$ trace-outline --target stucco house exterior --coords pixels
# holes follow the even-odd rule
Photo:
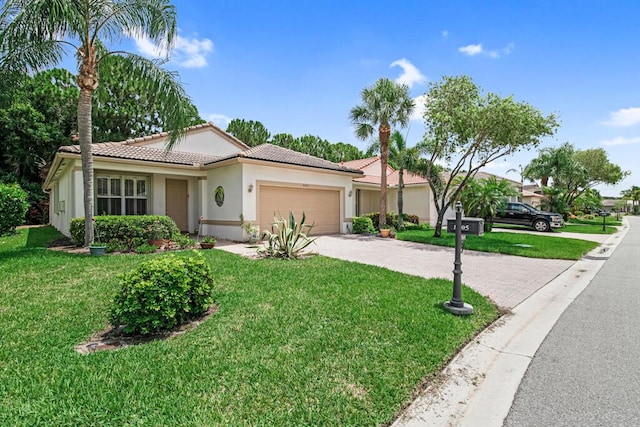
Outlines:
[[[265,144],[251,148],[211,123],[189,127],[186,137],[171,152],[164,149],[169,134],[161,133],[119,142],[96,143],[92,145],[94,166],[94,215],[165,214],[173,218],[181,231],[194,231],[201,223],[202,233],[233,240],[245,240],[247,236],[241,225],[240,216],[263,229],[270,229],[275,214],[286,216],[292,210],[298,218],[304,210],[308,222],[317,224],[311,234],[349,233],[355,205],[353,201],[354,185],[353,179],[363,177],[363,171],[269,144]],[[50,194],[50,223],[65,235],[69,235],[69,226],[72,218],[84,216],[82,175],[79,145],[59,147],[43,186]]]
[[[362,171],[365,176],[353,178],[354,197],[352,201],[354,215],[358,216],[372,212],[380,212],[380,189],[381,173],[380,156],[340,163],[344,166]],[[403,213],[419,215],[420,222],[435,225],[437,214],[431,190],[427,179],[405,171],[403,175],[404,186],[403,191]],[[387,211],[397,213],[398,192],[399,184],[399,172],[387,165]]]

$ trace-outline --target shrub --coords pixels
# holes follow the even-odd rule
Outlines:
[[[365,217],[353,217],[353,234],[362,234],[375,233],[376,229],[375,229],[371,218]]]
[[[26,214],[29,207],[27,199],[27,193],[17,184],[0,184],[0,235],[9,232],[14,231],[16,227],[24,223]]]
[[[133,271],[120,275],[121,289],[115,297],[110,312],[110,322],[115,326],[124,325],[124,332],[130,334],[147,334],[170,330],[204,314],[213,302],[212,294],[214,282],[210,268],[201,254],[194,252],[192,256],[180,258],[172,255],[143,262]]]
[[[95,216],[95,222],[100,230],[100,239],[105,242],[109,242],[110,246],[122,248],[127,251],[131,251],[136,247],[149,240],[149,229],[160,230],[159,237],[165,239],[173,239],[180,235],[180,231],[174,221],[168,216],[144,215],[134,216],[114,216]],[[75,218],[71,220],[70,229],[71,239],[76,246],[82,246],[84,243],[84,218]]]
[[[387,226],[391,227],[398,228],[398,215],[393,213],[386,213],[386,222]],[[363,216],[371,219],[375,229],[379,229],[379,212],[374,212],[363,215]],[[403,213],[403,219],[405,223],[410,222],[415,224],[419,224],[419,217],[416,215]]]
[[[154,253],[158,250],[157,246],[146,243],[144,243],[134,248],[134,251],[139,254],[145,254]]]
[[[305,214],[303,213],[302,218],[300,222],[296,222],[294,214],[290,212],[288,221],[282,217],[278,218],[274,218],[274,223],[272,226],[272,231],[265,230],[264,235],[267,239],[263,247],[258,250],[258,254],[263,257],[270,258],[276,258],[293,259],[310,254],[304,250],[316,240],[308,237],[306,233],[312,229],[313,225],[309,225],[305,224]]]

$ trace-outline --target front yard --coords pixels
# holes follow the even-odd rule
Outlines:
[[[439,279],[427,280],[374,267],[317,256],[299,261],[252,260],[217,250],[203,251],[216,277],[215,298],[220,310],[195,330],[174,338],[117,350],[78,355],[73,348],[106,326],[108,307],[117,288],[116,273],[131,270],[140,260],[164,255],[120,255],[100,257],[66,254],[45,249],[43,245],[57,236],[49,227],[23,230],[16,236],[0,238],[0,425],[376,425],[390,423],[412,397],[422,380],[440,369],[461,346],[498,316],[497,308],[471,289],[464,288],[465,301],[473,305],[477,313],[469,317],[455,317],[441,307],[451,296],[451,281]]]

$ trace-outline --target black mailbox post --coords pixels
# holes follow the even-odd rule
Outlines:
[[[464,303],[461,292],[461,286],[462,264],[461,260],[462,244],[462,234],[483,234],[484,225],[484,221],[480,219],[468,218],[462,219],[462,206],[460,202],[456,202],[456,216],[455,220],[448,220],[447,227],[448,232],[455,231],[455,249],[453,295],[450,301],[444,303],[445,308],[454,314],[459,315],[468,315],[473,313],[473,307],[469,304]]]
[[[460,228],[462,234],[467,235],[476,235],[480,236],[484,234],[484,220],[479,218],[461,218],[461,224]],[[447,219],[447,232],[452,233],[456,233],[456,219]]]

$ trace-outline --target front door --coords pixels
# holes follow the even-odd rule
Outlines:
[[[178,227],[182,231],[188,231],[188,223],[187,219],[188,215],[188,195],[187,190],[188,186],[186,180],[180,180],[166,179],[166,214],[173,219]]]

